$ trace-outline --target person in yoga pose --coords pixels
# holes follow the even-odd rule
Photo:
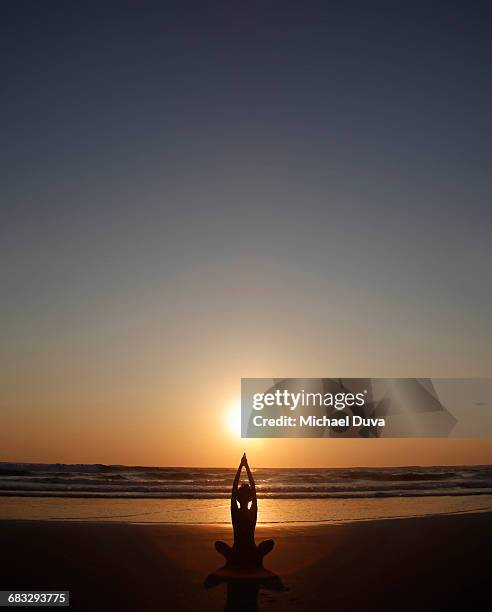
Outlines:
[[[216,550],[225,557],[227,567],[262,567],[263,557],[273,549],[274,541],[270,539],[262,542],[256,547],[254,535],[257,517],[257,500],[255,483],[245,453],[242,458],[233,483],[231,498],[231,518],[233,527],[234,541],[232,548],[224,542],[218,540],[215,544]],[[249,484],[244,484],[238,488],[242,467],[246,468]]]

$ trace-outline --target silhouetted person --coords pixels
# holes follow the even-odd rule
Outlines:
[[[265,540],[256,547],[254,535],[257,517],[257,501],[255,483],[247,461],[245,453],[242,458],[233,483],[231,498],[231,517],[234,535],[234,541],[232,549],[226,542],[216,541],[215,546],[216,550],[226,558],[226,567],[233,568],[262,568],[263,557],[273,549],[274,540]],[[248,476],[249,484],[244,484],[238,488],[241,472],[244,466]]]

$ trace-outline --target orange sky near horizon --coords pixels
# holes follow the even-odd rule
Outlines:
[[[114,408],[103,410],[101,404],[72,406],[72,410],[62,409],[53,412],[53,407],[35,411],[18,406],[16,410],[4,411],[0,442],[0,461],[54,463],[91,463],[160,466],[226,467],[236,465],[244,451],[254,467],[333,467],[492,464],[492,439],[375,439],[367,440],[333,439],[240,439],[237,403],[226,403],[198,412],[186,408],[186,402],[176,400],[176,411],[160,411],[150,404],[148,410],[132,411],[128,399],[120,404],[121,419],[114,418]]]
[[[182,438],[170,436],[162,443],[157,432],[138,432],[133,443],[125,443],[125,437],[106,435],[102,432],[71,432],[61,443],[56,441],[56,436],[42,436],[22,433],[23,450],[16,447],[14,434],[14,444],[9,444],[8,439],[3,437],[0,461],[43,463],[93,463],[131,465],[200,467],[232,467],[238,463],[243,452],[247,453],[251,463],[256,467],[335,467],[429,465],[479,465],[492,463],[492,439],[383,439],[373,440],[321,439],[272,439],[264,440],[234,439],[219,433],[211,439],[208,445],[201,444],[191,452],[197,441],[184,443]]]
[[[282,373],[308,373],[313,377],[323,377],[329,372],[351,372],[352,376],[412,377],[417,372],[432,372],[434,377],[487,376],[486,362],[469,357],[467,369],[460,367],[461,354],[455,351],[442,353],[431,333],[417,347],[406,340],[406,350],[382,328],[378,346],[371,328],[361,329],[356,342],[343,341],[343,333],[319,328],[315,337],[306,322],[299,322],[300,335],[283,336],[272,318],[269,343],[263,342],[261,330],[245,336],[241,330],[220,336],[215,319],[209,319],[207,327],[200,327],[198,319],[188,320],[189,328],[175,343],[170,330],[167,345],[159,345],[149,333],[132,343],[129,336],[118,338],[107,332],[102,340],[95,329],[81,337],[76,329],[71,336],[54,336],[42,341],[50,349],[48,356],[38,349],[39,337],[21,357],[12,349],[0,375],[1,398],[0,461],[59,463],[91,463],[168,466],[235,466],[245,450],[251,458],[251,464],[258,467],[318,467],[471,464],[492,464],[492,439],[379,439],[375,440],[297,439],[250,440],[241,438],[231,427],[231,411],[239,402],[241,376],[256,377],[267,371],[282,378]],[[172,327],[169,322],[160,334]]]

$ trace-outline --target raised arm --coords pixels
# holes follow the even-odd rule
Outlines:
[[[245,455],[243,455],[235,476],[233,483],[231,495],[231,512],[236,511],[237,509],[237,505],[236,501],[238,486],[240,478],[241,471],[244,464]]]
[[[252,493],[252,501],[251,510],[254,511],[256,518],[257,510],[257,498],[256,491],[255,482],[247,461],[246,457],[244,457],[244,463],[248,477],[250,486]]]

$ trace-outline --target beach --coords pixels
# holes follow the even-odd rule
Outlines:
[[[253,609],[256,599],[260,610],[338,610],[342,611],[393,610],[448,610],[453,605],[484,610],[480,602],[487,596],[491,573],[492,511],[450,515],[354,522],[335,525],[310,524],[258,525],[255,539],[274,538],[275,548],[265,561],[265,567],[280,578],[283,590],[269,590],[250,582],[249,586],[219,584],[206,590],[203,581],[223,563],[213,546],[216,539],[232,541],[231,527],[223,525],[181,525],[56,521],[0,521],[0,589],[39,590],[69,590],[71,610],[225,610],[227,590],[234,610],[234,588],[250,589],[250,599],[242,593],[243,609]]]

